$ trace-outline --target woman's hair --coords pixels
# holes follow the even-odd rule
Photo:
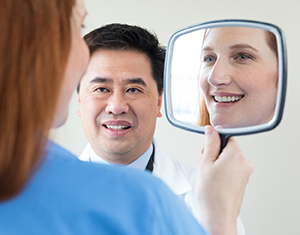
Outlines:
[[[209,112],[208,112],[204,96],[200,88],[199,107],[199,115],[197,125],[202,126],[211,125],[210,120]],[[276,57],[278,57],[278,53],[276,36],[271,32],[265,30],[265,35],[267,43],[272,51],[275,53]],[[204,34],[203,41],[202,45],[203,44],[207,35],[209,31],[210,30],[206,29]]]
[[[71,25],[70,20],[75,0],[24,0],[20,1],[0,0],[0,82],[0,182],[0,201],[8,199],[20,192],[37,166],[42,155],[47,141],[47,136],[53,122],[58,98],[60,91],[71,44]]]

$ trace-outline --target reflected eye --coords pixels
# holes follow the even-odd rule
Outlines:
[[[205,56],[203,59],[203,62],[209,64],[213,63],[215,61],[215,57],[210,55],[207,55],[209,56]]]
[[[234,55],[234,59],[242,62],[247,61],[248,59],[252,60],[254,59],[252,55],[245,53],[238,53],[235,57]]]

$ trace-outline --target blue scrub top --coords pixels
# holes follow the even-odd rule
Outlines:
[[[81,234],[150,235],[174,235],[178,234],[187,235],[206,235],[205,232],[178,197],[173,194],[159,179],[145,172],[121,167],[79,161],[75,156],[52,142],[49,142],[47,149],[48,153],[43,163],[20,194],[14,198],[0,203],[0,234],[12,235],[17,234],[73,234]]]

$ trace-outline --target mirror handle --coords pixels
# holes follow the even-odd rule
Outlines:
[[[226,145],[228,141],[228,140],[230,137],[230,135],[226,135],[226,134],[219,133],[220,139],[221,140],[220,153],[221,153],[223,149]]]

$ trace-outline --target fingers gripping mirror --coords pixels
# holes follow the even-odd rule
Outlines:
[[[204,23],[185,28],[176,32],[171,38],[168,44],[165,65],[165,75],[164,79],[166,116],[171,124],[186,130],[200,133],[204,133],[204,125],[211,125],[216,127],[221,137],[222,142],[221,151],[230,136],[251,134],[271,130],[279,124],[282,118],[285,98],[287,77],[287,64],[285,40],[283,33],[277,26],[262,22],[243,20],[222,20]]]

